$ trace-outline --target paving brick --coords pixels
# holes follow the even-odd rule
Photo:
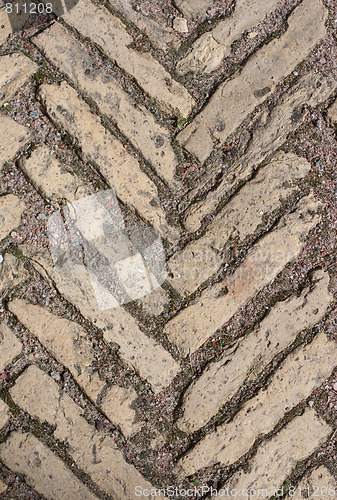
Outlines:
[[[21,217],[25,209],[25,203],[18,197],[12,194],[0,196],[0,240],[1,240],[7,237],[13,229],[17,228],[20,225]]]
[[[312,343],[300,348],[289,355],[281,366],[272,377],[271,381],[265,390],[259,392],[257,396],[246,402],[238,413],[230,423],[219,426],[216,432],[208,435],[190,452],[178,462],[185,474],[189,474],[200,468],[219,462],[227,465],[233,463],[250,449],[259,433],[267,433],[271,431],[287,411],[309,396],[313,389],[317,387],[326,380],[336,365],[337,343],[328,340],[324,334],[319,334]],[[313,444],[312,433],[310,439],[307,439],[309,446]],[[324,363],[320,362],[324,358]]]
[[[329,109],[328,112],[328,116],[332,122],[336,124],[337,122],[337,99]]]
[[[73,174],[69,168],[58,160],[51,150],[45,146],[40,146],[34,149],[30,157],[22,160],[20,166],[26,175],[40,193],[54,206],[58,208],[65,200],[70,203],[84,196],[91,194],[92,190],[83,183],[78,177]]]
[[[304,289],[299,297],[291,297],[284,301],[277,303],[259,325],[249,334],[229,349],[225,351],[218,361],[210,364],[202,374],[188,389],[184,397],[183,408],[183,415],[177,422],[178,427],[187,432],[193,431],[204,425],[219,409],[244,383],[253,381],[273,358],[295,340],[296,336],[301,330],[311,327],[321,319],[333,297],[328,290],[329,278],[328,272],[316,271],[313,276],[313,289]]]
[[[2,372],[6,367],[14,358],[20,354],[22,349],[22,345],[20,341],[16,337],[12,331],[8,327],[8,326],[2,323],[0,326],[0,372]]]
[[[123,0],[110,0],[110,3],[114,10],[123,15],[143,32],[147,35],[150,40],[159,48],[167,52],[173,49],[178,49],[180,45],[180,41],[175,35],[173,30],[165,25],[160,24],[150,17],[142,13],[140,5],[140,11],[136,11],[130,3]]]
[[[2,139],[0,143],[0,173],[5,163],[15,157],[21,147],[23,147],[28,140],[30,136],[28,129],[14,121],[12,118],[0,114],[0,132]]]
[[[206,33],[199,38],[194,44],[191,52],[177,64],[177,71],[181,74],[185,74],[190,71],[201,71],[207,73],[211,72],[218,68],[224,57],[229,55],[232,43],[237,39],[247,30],[258,24],[270,13],[274,10],[278,3],[278,0],[238,0],[235,5],[235,10],[233,15],[220,22],[211,32]]]
[[[12,98],[19,89],[37,69],[37,65],[29,59],[21,54],[13,54],[0,57],[0,105]]]
[[[8,423],[9,419],[9,409],[7,405],[1,400],[0,401],[0,431],[2,430],[4,426]]]
[[[281,102],[269,114],[267,111],[263,112],[257,128],[253,131],[251,139],[244,155],[231,165],[218,188],[209,193],[205,200],[194,205],[186,213],[186,227],[195,230],[199,227],[203,217],[212,212],[217,206],[222,198],[228,195],[234,185],[248,178],[259,163],[263,161],[285,142],[289,133],[295,131],[303,122],[307,112],[302,109],[306,106],[315,106],[327,99],[337,88],[337,82],[332,78],[326,78],[319,74],[308,74],[299,81],[290,94],[285,96]]]
[[[28,278],[28,274],[24,267],[22,262],[18,260],[15,256],[7,252],[4,256],[3,261],[0,265],[0,298],[5,297],[10,290]]]
[[[0,494],[2,494],[6,491],[8,487],[5,483],[0,480]]]
[[[153,182],[140,170],[138,161],[127,152],[120,142],[111,135],[107,133],[97,117],[91,113],[90,109],[78,96],[77,92],[64,82],[60,86],[54,85],[42,85],[40,92],[41,96],[49,112],[58,123],[76,138],[82,150],[84,159],[95,162],[114,189],[118,197],[127,204],[133,206],[164,236],[171,240],[178,240],[180,231],[167,225],[164,212],[160,205],[157,188]]]
[[[152,115],[143,107],[138,105],[127,95],[110,75],[102,70],[98,70],[82,44],[69,34],[65,28],[56,23],[52,27],[46,30],[33,40],[38,47],[43,50],[47,57],[83,91],[96,102],[101,112],[117,124],[120,129],[142,153],[147,160],[151,162],[158,173],[164,179],[173,187],[175,186],[174,177],[177,161],[175,154],[170,143],[169,131],[157,123]]]
[[[94,322],[97,327],[104,329],[104,337],[107,342],[116,342],[120,347],[120,356],[143,377],[149,382],[156,393],[168,386],[180,369],[178,364],[169,353],[158,343],[141,331],[135,319],[121,307],[104,311],[99,310],[89,276],[84,274],[77,276],[66,275],[53,266],[51,256],[47,250],[36,249],[31,245],[27,246],[21,245],[20,247],[25,254],[31,258],[38,271],[54,282],[62,295],[79,309],[83,316]]]
[[[295,418],[274,437],[269,441],[262,444],[254,458],[249,472],[243,472],[236,473],[230,481],[225,485],[229,487],[229,491],[235,489],[239,491],[255,489],[266,489],[270,492],[268,496],[272,496],[275,489],[279,488],[297,463],[308,456],[327,439],[332,429],[324,422],[318,418],[312,410],[307,410],[303,415]],[[236,495],[229,495],[228,498],[236,498]]]
[[[78,4],[63,16],[64,20],[79,31],[82,35],[89,38],[99,45],[108,56],[115,61],[117,65],[133,76],[148,94],[153,97],[169,111],[178,111],[181,115],[186,116],[190,113],[195,102],[186,89],[172,78],[162,65],[152,57],[150,53],[139,52],[128,47],[133,43],[133,39],[127,32],[122,22],[104,9],[96,7],[88,0],[80,0]]]
[[[5,443],[0,444],[0,459],[11,469],[17,473],[23,474],[27,483],[45,498],[49,500],[57,500],[61,499],[68,500],[73,500],[79,498],[86,500],[93,500],[98,498],[85,487],[54,453],[30,433],[13,432],[6,441]]]
[[[318,467],[320,468],[314,470],[311,474],[306,476],[295,488],[292,495],[287,495],[286,499],[287,498],[292,498],[295,500],[300,500],[304,498],[322,500],[327,497],[332,498],[336,496],[337,492],[337,483],[335,479],[328,470],[323,466]]]
[[[278,153],[268,165],[260,170],[254,179],[246,184],[215,218],[208,227],[204,236],[188,244],[183,251],[175,254],[168,262],[168,267],[173,276],[167,279],[173,287],[185,296],[191,293],[207,279],[219,269],[222,259],[220,255],[229,239],[235,238],[242,243],[246,237],[253,234],[266,216],[281,206],[281,201],[294,191],[296,184],[296,180],[306,175],[310,169],[310,165],[306,160],[291,153]],[[187,228],[192,229],[192,225]]]
[[[299,254],[304,245],[303,239],[319,220],[316,212],[320,205],[309,196],[301,200],[296,211],[282,219],[275,230],[262,237],[249,251],[245,260],[234,273],[219,283],[205,290],[200,297],[189,306],[181,311],[166,324],[164,331],[171,342],[175,343],[184,355],[194,351],[231,318],[232,315],[260,290],[278,275],[287,263],[295,259]]]
[[[135,413],[131,406],[137,396],[134,390],[115,386],[108,387],[106,383],[100,379],[98,373],[93,366],[95,359],[94,348],[85,330],[78,324],[52,314],[46,309],[23,300],[17,299],[9,303],[9,309],[25,327],[29,329],[55,358],[67,367],[75,379],[89,397],[97,404],[97,400],[101,395],[103,410],[114,425],[118,425],[127,436],[136,432],[140,426],[134,423]]]
[[[12,32],[10,24],[8,15],[2,10],[0,12],[0,45],[7,39],[8,35]]]
[[[68,443],[70,454],[78,466],[92,478],[103,491],[110,494],[117,499],[130,498],[134,497],[135,486],[140,486],[144,488],[152,487],[132,465],[128,464],[112,439],[103,432],[97,431],[94,426],[90,425],[82,415],[82,410],[65,394],[60,391],[56,383],[46,374],[32,365],[17,380],[15,385],[10,392],[15,402],[32,415],[55,426],[54,437]]]
[[[250,58],[239,74],[219,87],[206,106],[190,125],[185,128],[177,137],[187,150],[196,155],[200,161],[204,161],[210,154],[212,150],[211,143],[213,137],[222,145],[255,107],[266,99],[275,89],[277,84],[294,69],[296,65],[302,61],[313,47],[321,40],[325,33],[325,23],[327,16],[327,10],[320,0],[309,0],[298,6],[288,19],[289,29],[278,39],[273,40]],[[315,24],[315,30],[308,30],[307,26]]]

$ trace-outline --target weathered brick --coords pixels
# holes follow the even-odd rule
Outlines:
[[[21,54],[10,54],[12,55],[0,56],[0,105],[12,98],[19,89],[33,73],[37,69],[37,65],[25,56]]]
[[[24,264],[20,261],[13,255],[9,253],[6,253],[2,263],[0,263],[0,298],[4,297],[11,289],[18,285],[23,281],[29,276],[23,265]]]
[[[134,77],[147,93],[159,101],[169,111],[178,111],[181,115],[186,116],[190,113],[195,102],[186,89],[172,78],[162,65],[152,57],[150,53],[139,52],[128,47],[133,43],[132,37],[128,34],[122,22],[104,9],[95,6],[88,0],[80,0],[78,4],[63,16],[64,20],[79,31],[82,35],[89,38],[99,45],[107,55],[115,61],[119,66]]]
[[[227,18],[219,23],[211,32],[206,33],[199,38],[194,44],[191,52],[177,64],[177,70],[179,74],[184,74],[190,71],[201,71],[207,73],[211,72],[218,68],[224,57],[229,55],[232,43],[244,32],[258,24],[263,20],[265,16],[272,12],[278,4],[278,0],[238,0],[235,5],[235,10],[232,16]]]
[[[60,202],[72,202],[83,196],[91,194],[91,190],[76,176],[71,172],[67,166],[61,163],[52,152],[52,151],[45,146],[40,146],[34,150],[28,158],[23,159],[20,163],[21,168],[39,192],[52,204],[59,209]]]
[[[184,309],[166,324],[164,331],[170,340],[177,345],[184,355],[195,350],[230,319],[232,315],[260,290],[279,274],[286,264],[295,259],[299,254],[304,245],[303,239],[319,220],[316,212],[320,205],[309,196],[301,200],[296,211],[282,219],[275,230],[262,237],[249,251],[245,260],[234,273],[219,283],[209,288],[188,307]]]
[[[328,470],[323,466],[318,467],[320,468],[314,470],[311,474],[306,476],[295,489],[290,496],[288,494],[286,498],[291,498],[295,500],[300,500],[304,498],[322,500],[325,498],[332,498],[336,496],[337,492],[337,483],[335,479]]]
[[[152,487],[134,467],[126,462],[121,451],[117,447],[111,437],[102,432],[95,430],[94,426],[90,425],[82,415],[82,411],[69,396],[61,392],[56,383],[46,374],[36,367],[31,366],[17,380],[15,385],[10,392],[15,402],[32,415],[55,426],[54,437],[68,443],[70,454],[78,466],[92,478],[102,490],[118,499],[134,497],[135,486],[139,485],[145,488]]]
[[[112,8],[123,15],[143,32],[145,33],[152,42],[161,49],[165,51],[169,51],[173,48],[178,49],[180,45],[180,41],[175,35],[174,31],[166,26],[158,23],[155,19],[143,14],[141,10],[138,13],[129,3],[124,0],[109,0]]]
[[[93,366],[95,359],[94,349],[92,343],[88,338],[87,332],[78,324],[52,314],[46,309],[23,300],[17,299],[9,303],[8,308],[19,320],[23,325],[31,331],[56,359],[65,365],[78,383],[92,400],[97,404],[97,399],[101,396],[101,405],[107,416],[114,425],[118,425],[126,435],[131,435],[139,429],[139,425],[134,424],[135,412],[131,407],[138,394],[131,388],[127,389],[116,386],[108,387],[106,383],[100,379],[98,373]]]
[[[191,124],[178,135],[178,139],[190,152],[195,154],[200,161],[204,161],[210,154],[212,150],[211,144],[212,136],[222,144],[258,104],[262,103],[265,99],[276,87],[279,81],[290,73],[296,65],[302,61],[317,42],[321,40],[325,33],[325,23],[327,16],[327,10],[323,5],[321,0],[309,0],[300,4],[290,16],[288,22],[289,26],[287,31],[278,39],[273,40],[250,58],[240,73],[219,87],[210,101]],[[315,24],[315,30],[308,30],[308,26]]]
[[[273,496],[275,489],[279,488],[295,466],[297,462],[301,461],[307,457],[328,438],[331,429],[326,423],[319,419],[315,413],[311,410],[306,410],[304,414],[295,418],[288,424],[271,440],[262,444],[252,462],[249,473],[241,471],[235,474],[226,485],[230,491],[234,489],[238,491],[249,490],[253,489],[258,490],[265,489],[269,491],[269,496]],[[230,495],[226,498],[236,498],[236,495]]]
[[[97,499],[96,495],[90,492],[86,486],[80,482],[58,457],[51,452],[48,447],[43,444],[35,437],[30,433],[13,432],[6,441],[5,443],[0,444],[0,459],[11,469],[17,473],[23,474],[27,483],[45,498],[52,500],[72,500],[79,498],[86,500],[93,500]]]
[[[302,400],[307,398],[315,387],[319,386],[330,375],[336,364],[337,344],[333,341],[329,341],[324,334],[319,334],[312,343],[300,348],[289,355],[273,376],[270,383],[265,390],[259,392],[257,396],[246,402],[231,422],[219,426],[216,432],[208,435],[194,447],[192,451],[180,460],[179,465],[186,475],[197,469],[219,462],[227,465],[233,463],[250,449],[259,433],[267,433],[271,431],[287,411],[290,410]]]
[[[18,197],[12,194],[11,194],[0,197],[0,240],[1,240],[8,236],[12,230],[16,228],[20,225],[21,217],[25,209],[25,203]]]
[[[20,341],[16,337],[12,331],[8,327],[8,326],[2,323],[0,326],[0,372],[2,372],[6,367],[14,358],[20,354],[22,349],[22,345]]]
[[[169,353],[158,343],[141,331],[135,319],[125,310],[121,307],[104,311],[99,311],[89,275],[69,276],[53,266],[51,256],[47,250],[39,250],[31,245],[27,246],[21,245],[20,247],[24,254],[30,257],[37,270],[55,283],[59,291],[63,295],[80,310],[83,316],[94,322],[97,327],[104,329],[104,337],[107,342],[115,342],[120,345],[120,355],[129,365],[137,370],[141,376],[147,379],[156,393],[168,386],[180,369],[178,364]]]
[[[6,491],[8,487],[4,482],[0,480],[0,494],[2,494]],[[1,19],[0,21],[1,23]]]
[[[7,405],[0,399],[0,432],[4,426],[8,423],[9,419],[9,409]]]
[[[226,197],[236,184],[248,178],[259,163],[263,161],[285,142],[288,134],[295,131],[303,122],[306,115],[305,106],[315,106],[324,101],[337,89],[336,79],[323,77],[322,75],[310,73],[301,79],[297,85],[292,89],[290,95],[286,95],[283,99],[270,113],[264,111],[257,127],[253,132],[246,153],[237,161],[231,165],[218,188],[210,192],[204,200],[194,205],[186,213],[186,226],[195,229],[199,227],[203,217],[212,212],[217,206],[222,198]]]
[[[83,91],[96,102],[101,112],[117,124],[120,129],[153,165],[159,175],[174,187],[174,176],[177,164],[177,159],[170,143],[170,138],[168,130],[156,122],[152,114],[143,107],[138,105],[125,93],[112,76],[103,70],[97,69],[85,48],[63,27],[56,22],[52,27],[46,30],[37,37],[33,39],[36,45],[43,50],[47,57]]]
[[[336,124],[337,122],[337,99],[329,109],[328,112],[328,116],[332,122]]]
[[[21,147],[26,143],[30,136],[28,129],[14,121],[12,118],[0,114],[0,133],[2,139],[0,143],[0,171],[1,171],[5,163],[14,157],[18,152]]]
[[[239,341],[222,355],[219,360],[209,365],[199,378],[188,389],[184,397],[183,415],[177,422],[178,427],[187,432],[193,431],[204,425],[233,394],[239,389],[242,384],[255,379],[272,359],[294,341],[298,332],[306,328],[310,328],[321,319],[333,298],[332,294],[328,291],[329,275],[321,271],[316,271],[313,276],[313,288],[303,290],[300,297],[292,297],[282,302],[277,303],[259,325],[248,335],[243,339]]]
[[[11,32],[11,28],[8,15],[2,10],[0,10],[0,45],[6,40],[8,36]]]
[[[49,113],[72,135],[76,138],[82,150],[85,159],[96,163],[121,200],[134,207],[164,236],[171,240],[178,240],[180,231],[167,225],[156,186],[140,169],[138,161],[125,150],[121,143],[105,130],[96,116],[91,113],[90,109],[78,96],[77,92],[64,82],[60,86],[54,85],[45,85],[41,87],[40,93]]]
[[[214,219],[208,227],[204,236],[188,244],[183,251],[175,254],[168,262],[168,267],[174,277],[168,278],[171,285],[183,295],[187,295],[191,293],[207,279],[218,270],[222,261],[220,255],[229,239],[235,238],[242,242],[249,235],[253,234],[259,225],[263,222],[263,218],[281,206],[281,201],[294,191],[296,184],[296,180],[306,175],[310,169],[310,164],[304,159],[290,153],[278,153],[267,166],[261,169],[253,180],[247,183]],[[186,224],[188,230],[195,229],[192,225]]]

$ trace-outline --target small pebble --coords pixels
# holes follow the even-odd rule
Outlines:
[[[332,386],[334,391],[336,391],[337,393],[337,382],[335,382]]]
[[[182,18],[175,17],[173,21],[173,28],[177,31],[181,33],[188,33],[188,28],[186,19]]]
[[[0,253],[0,263],[4,262],[2,261],[4,260],[2,255]]]
[[[33,118],[37,118],[39,116],[39,112],[36,110],[34,110],[30,112],[30,116]]]

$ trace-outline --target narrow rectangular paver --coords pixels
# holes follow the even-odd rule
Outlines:
[[[32,74],[37,70],[38,66],[27,57],[22,54],[12,54],[10,55],[0,56],[0,105],[1,105],[12,98],[23,84],[27,81]]]
[[[98,498],[82,483],[48,447],[40,442],[36,437],[29,433],[13,432],[4,443],[0,444],[0,458],[7,466],[15,472],[23,475],[27,483],[45,498],[49,500],[72,500],[79,498],[86,500],[94,500]]]
[[[88,0],[80,0],[76,6],[62,16],[67,23],[74,27],[84,36],[89,38],[100,46],[106,54],[115,61],[117,65],[134,77],[148,94],[153,97],[169,111],[178,111],[181,115],[186,116],[190,113],[195,102],[184,86],[174,80],[161,64],[148,53],[140,52],[128,47],[133,43],[133,39],[127,32],[122,22],[106,10],[95,6]]]
[[[225,351],[218,361],[211,363],[197,380],[191,384],[184,397],[183,408],[183,415],[177,422],[178,427],[187,432],[193,431],[204,425],[219,409],[245,382],[254,380],[271,360],[295,340],[296,336],[301,330],[311,327],[321,320],[333,298],[328,289],[329,281],[329,276],[327,272],[316,271],[312,279],[314,284],[312,289],[304,289],[300,297],[292,297],[275,305],[268,314],[256,328],[231,348]]]
[[[15,402],[32,415],[55,426],[54,437],[68,443],[70,453],[76,464],[92,478],[102,490],[117,499],[128,498],[133,498],[136,485],[145,488],[151,487],[150,483],[144,479],[134,466],[126,462],[121,451],[117,447],[112,438],[104,433],[96,430],[94,426],[89,424],[82,415],[83,411],[67,394],[61,392],[57,384],[45,373],[36,367],[31,365],[19,378],[11,390],[11,394]]]
[[[325,466],[321,466],[309,474],[308,473],[297,486],[293,486],[286,498],[291,498],[295,500],[302,500],[306,498],[310,500],[320,500],[324,498],[333,498],[337,496],[337,481],[328,470]]]
[[[153,166],[161,177],[174,187],[174,176],[177,163],[177,159],[170,142],[170,136],[168,130],[156,122],[152,114],[143,107],[136,104],[132,99],[119,85],[113,77],[102,69],[97,68],[83,45],[79,42],[61,25],[55,24],[33,39],[35,43],[57,67],[61,71],[77,85],[81,91],[85,93],[93,99],[102,113],[115,122],[121,131],[144,156]]]
[[[236,270],[233,274],[227,277],[221,282],[205,290],[198,299],[171,319],[165,326],[164,331],[171,342],[175,343],[184,355],[194,351],[232,317],[242,306],[281,272],[284,266],[296,258],[304,246],[304,239],[308,232],[319,222],[319,217],[316,212],[320,205],[310,197],[302,199],[296,211],[288,215],[280,221],[278,227],[260,239],[249,251],[245,260]]]
[[[295,190],[297,179],[304,177],[309,171],[311,167],[308,161],[293,154],[278,153],[268,165],[260,170],[254,179],[246,183],[209,225],[204,236],[188,244],[181,252],[177,252],[168,262],[169,269],[174,276],[167,279],[172,286],[184,296],[190,294],[219,269],[222,261],[221,253],[231,237],[242,243],[246,237],[254,233],[265,217],[281,206],[283,200]]]
[[[0,323],[0,372],[2,372],[9,363],[16,357],[21,353],[22,347],[21,343],[7,325],[3,323]]]
[[[178,139],[190,152],[195,154],[200,161],[204,161],[210,154],[212,150],[212,137],[218,140],[220,144],[223,144],[255,107],[266,99],[276,87],[277,83],[286,76],[307,56],[310,51],[323,37],[326,31],[325,24],[327,17],[327,11],[321,0],[308,0],[299,5],[288,19],[288,30],[278,39],[273,40],[251,57],[238,75],[236,75],[219,87],[206,106],[190,125],[178,135]],[[308,30],[309,25],[315,25],[315,30]]]
[[[233,489],[239,492],[253,490],[260,491],[260,496],[264,496],[262,492],[264,490],[268,492],[267,498],[272,496],[279,488],[295,466],[299,461],[303,460],[315,451],[328,437],[332,429],[311,410],[307,410],[302,416],[298,416],[287,425],[271,440],[262,444],[252,462],[250,472],[246,472],[241,471],[235,474],[231,480],[226,484],[230,493]],[[226,498],[232,499],[237,498],[236,494],[230,495]]]
[[[222,21],[211,31],[204,34],[193,44],[192,51],[177,64],[177,70],[179,74],[185,74],[191,71],[200,71],[209,73],[217,69],[224,57],[229,55],[232,43],[237,39],[248,29],[253,27],[258,24],[270,13],[274,10],[278,3],[278,0],[237,0],[234,12],[231,16]]]
[[[46,250],[39,250],[31,245],[27,246],[20,246],[25,255],[31,258],[38,271],[54,282],[62,295],[80,310],[83,316],[94,322],[96,326],[103,329],[105,341],[117,343],[120,347],[119,353],[124,360],[152,385],[154,392],[159,392],[168,386],[180,369],[179,365],[170,354],[157,342],[143,333],[134,318],[125,310],[121,307],[104,311],[101,311],[98,307],[90,277],[85,274],[71,276],[54,267],[50,253]]]
[[[179,240],[179,231],[167,224],[156,186],[140,168],[137,159],[130,155],[119,141],[106,131],[97,117],[93,115],[89,107],[78,96],[77,92],[64,82],[60,85],[43,85],[40,90],[40,95],[51,116],[77,140],[82,150],[84,159],[95,162],[104,176],[114,189],[118,197],[127,204],[134,207],[165,237],[171,240]]]
[[[29,130],[15,121],[11,118],[0,114],[0,132],[2,140],[0,142],[0,173],[6,161],[7,162],[15,157],[15,156],[24,145],[29,140],[30,136]]]
[[[308,397],[313,390],[326,380],[336,366],[337,344],[329,339],[322,333],[309,344],[291,353],[275,373],[266,389],[259,392],[257,396],[247,401],[239,412],[230,423],[219,426],[216,432],[209,434],[190,452],[179,461],[179,465],[183,470],[185,474],[189,474],[200,468],[219,462],[227,465],[233,463],[249,450],[259,433],[267,433],[271,431],[287,411]],[[312,434],[307,445],[312,446],[314,442]],[[324,364],[320,361],[324,359]]]
[[[186,227],[190,231],[194,231],[199,228],[203,217],[213,212],[221,200],[227,196],[236,184],[249,178],[258,165],[272,154],[286,141],[288,134],[297,130],[304,120],[307,114],[305,110],[306,106],[315,106],[325,101],[337,88],[337,82],[334,78],[310,73],[301,79],[294,87],[289,94],[285,95],[279,104],[269,113],[264,110],[259,123],[253,133],[246,152],[238,160],[233,163],[217,189],[210,192],[204,200],[193,205],[186,213]]]

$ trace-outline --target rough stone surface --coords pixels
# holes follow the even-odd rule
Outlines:
[[[170,284],[183,295],[190,294],[216,271],[220,266],[222,260],[220,256],[226,244],[230,238],[235,238],[242,242],[248,235],[253,234],[266,216],[282,205],[281,201],[293,192],[296,185],[296,180],[305,176],[310,169],[310,164],[304,159],[292,154],[278,153],[267,166],[261,169],[253,180],[247,183],[214,219],[208,227],[204,236],[186,246],[182,252],[178,252],[169,260],[168,265],[170,272],[174,275],[169,280]],[[192,216],[186,222],[186,228],[190,231],[197,229]]]
[[[21,147],[23,147],[29,138],[29,133],[28,129],[14,121],[13,119],[7,116],[0,115],[0,132],[2,139],[0,143],[0,172],[3,167],[5,163],[13,158],[17,153]]]
[[[286,216],[279,224],[277,229],[267,234],[252,247],[243,263],[234,273],[221,282],[208,289],[191,305],[178,314],[167,323],[164,330],[170,341],[174,342],[185,356],[194,351],[223,325],[229,320],[232,315],[260,290],[276,277],[285,265],[297,257],[304,245],[303,239],[319,220],[319,216],[315,213],[319,206],[310,196],[302,199],[296,212]],[[223,291],[227,286],[228,292],[224,294]]]
[[[214,210],[222,199],[228,194],[235,184],[249,178],[255,168],[285,142],[289,133],[295,131],[303,122],[306,114],[303,110],[305,105],[314,106],[322,102],[337,89],[337,81],[331,78],[326,78],[321,75],[308,74],[295,86],[290,94],[285,96],[283,101],[269,113],[265,111],[262,115],[259,124],[253,133],[247,149],[244,155],[230,166],[228,173],[220,184],[217,190],[211,191],[203,201],[195,204],[187,211],[186,220],[189,227],[198,228],[203,218]]]
[[[179,428],[188,432],[195,430],[205,424],[217,411],[244,383],[253,381],[276,354],[280,352],[293,342],[300,331],[311,327],[321,319],[333,298],[328,289],[329,277],[327,273],[318,270],[313,276],[313,289],[303,289],[301,297],[292,297],[276,304],[262,322],[249,334],[224,353],[219,360],[211,364],[203,373],[200,378],[191,385],[185,395],[183,409],[184,413],[177,423]]]
[[[292,498],[298,500],[305,498],[311,499],[324,498],[327,496],[333,498],[336,494],[336,489],[337,485],[335,479],[327,469],[326,467],[320,466],[319,468],[314,470],[311,474],[305,477],[295,489],[295,493],[291,497],[287,496],[286,498]]]
[[[6,491],[8,487],[4,482],[0,480],[0,494],[4,493]]]
[[[291,15],[288,21],[289,26],[287,31],[278,39],[272,41],[251,57],[239,75],[219,87],[206,107],[186,129],[178,136],[181,143],[202,162],[211,154],[212,147],[204,147],[205,142],[203,136],[213,137],[223,144],[229,136],[258,104],[264,101],[269,94],[274,90],[278,82],[292,71],[325,34],[325,22],[327,15],[327,11],[320,0],[310,0],[299,5]],[[316,29],[312,31],[306,28],[315,22]]]
[[[58,386],[50,377],[36,367],[31,366],[17,381],[11,392],[13,399],[29,413],[56,427],[54,433],[55,438],[65,441],[69,444],[71,454],[81,468],[107,493],[118,499],[131,498],[134,494],[135,486],[139,485],[145,488],[151,486],[134,467],[126,462],[120,450],[118,450],[112,438],[97,430],[85,420],[79,407],[65,394],[60,393]],[[97,460],[92,460],[94,455]],[[33,390],[27,390],[33,386]],[[0,456],[4,455],[0,451]]]
[[[302,400],[307,398],[315,387],[319,386],[329,375],[335,367],[337,347],[335,342],[328,341],[324,333],[315,338],[313,342],[289,355],[287,359],[272,378],[270,383],[265,391],[261,391],[258,395],[248,401],[230,423],[221,425],[216,432],[208,435],[189,453],[178,463],[183,469],[185,474],[189,474],[200,468],[204,467],[213,463],[220,462],[227,465],[234,462],[249,450],[258,434],[270,432],[287,411],[291,409]],[[325,359],[324,363],[320,363],[320,359]]]
[[[24,253],[31,256],[38,265],[37,269],[41,270],[54,281],[62,294],[80,310],[83,315],[91,320],[100,328],[104,328],[104,337],[107,342],[115,342],[120,345],[120,353],[123,359],[138,371],[142,377],[149,381],[154,391],[158,392],[165,388],[179,371],[179,366],[168,352],[158,343],[141,331],[135,319],[121,307],[104,311],[99,311],[90,279],[88,275],[68,276],[57,269],[53,267],[49,252],[38,252],[31,246],[21,247]],[[151,362],[155,359],[155,363]]]
[[[148,53],[142,53],[127,47],[132,43],[132,38],[127,32],[122,22],[117,18],[112,16],[106,10],[96,7],[88,0],[81,0],[77,5],[63,16],[64,20],[76,28],[84,36],[90,38],[100,46],[108,56],[112,58],[119,66],[136,78],[145,91],[160,102],[169,110],[176,110],[185,117],[189,114],[194,104],[194,100],[183,86],[174,80],[166,70]]]
[[[171,145],[167,129],[157,123],[152,116],[146,109],[135,104],[132,100],[109,74],[95,68],[92,60],[83,46],[71,37],[65,28],[57,23],[34,39],[36,45],[44,51],[47,57],[84,92],[95,100],[100,110],[117,124],[119,128],[154,166],[160,176],[174,186],[174,175],[177,163],[176,157]]]
[[[180,10],[188,17],[194,18],[205,15],[208,8],[212,7],[215,1],[209,0],[175,0],[175,3]]]
[[[0,401],[0,432],[4,426],[8,423],[9,419],[9,409],[7,405],[1,400]]]
[[[138,11],[136,11],[129,1],[121,0],[109,0],[113,9],[124,15],[142,31],[146,34],[153,43],[161,49],[165,51],[169,51],[173,48],[178,49],[180,45],[180,42],[172,29],[157,22],[157,20]]]
[[[235,10],[233,15],[222,21],[209,33],[203,35],[196,41],[190,54],[178,63],[177,68],[179,73],[184,74],[190,71],[201,71],[209,73],[217,69],[224,57],[229,55],[232,43],[244,32],[248,29],[253,27],[262,21],[264,17],[273,11],[278,4],[278,0],[253,0],[238,0],[235,5]]]
[[[93,500],[98,498],[86,488],[51,450],[30,433],[13,432],[6,441],[6,442],[0,445],[0,457],[3,462],[15,472],[23,474],[27,483],[49,500],[58,500],[61,498],[65,500],[74,500],[74,498],[80,498],[86,500]]]
[[[0,105],[11,99],[23,84],[24,84],[37,68],[37,65],[29,59],[21,54],[13,54],[0,57]]]
[[[239,472],[228,482],[229,490],[235,489],[240,490],[253,488],[256,489],[266,489],[273,494],[275,488],[279,488],[297,462],[304,459],[308,456],[327,439],[332,429],[324,422],[319,419],[313,411],[307,410],[303,416],[298,416],[283,429],[270,441],[268,441],[261,446],[253,460],[250,472]],[[310,435],[312,439],[306,439]],[[232,495],[227,498],[235,498]]]
[[[4,297],[11,289],[18,285],[23,281],[28,278],[28,272],[24,268],[22,262],[18,260],[15,256],[9,253],[6,253],[3,259],[3,262],[0,263],[0,298]]]
[[[0,44],[2,44],[6,39],[11,32],[11,27],[9,21],[8,15],[2,10],[0,12]]]
[[[16,196],[11,194],[3,196],[0,197],[0,240],[1,240],[8,236],[10,232],[19,226],[21,219],[21,217],[25,209],[25,203]]]
[[[125,388],[114,385],[109,388],[106,395],[103,399],[101,406],[105,413],[112,422],[119,425],[124,435],[128,436],[128,437],[136,433],[141,427],[141,423],[135,421],[136,419],[135,411],[131,406],[137,397],[136,391],[132,388]]]
[[[79,100],[76,92],[64,82],[59,86],[42,86],[41,95],[49,111],[62,126],[77,139],[82,149],[85,158],[96,163],[100,168],[107,179],[115,190],[118,197],[123,201],[133,206],[166,237],[176,240],[179,236],[178,230],[168,227],[163,210],[160,205],[157,189],[153,182],[140,170],[138,161],[125,151],[121,143],[112,136],[107,134],[99,119],[92,114],[89,108],[84,102]]]
[[[16,337],[12,331],[10,330],[8,326],[4,324],[0,324],[0,373],[4,370],[7,364],[11,362],[14,358],[20,354],[22,349],[22,345],[20,341]]]
[[[44,146],[40,146],[32,152],[29,158],[23,160],[20,165],[25,174],[29,177],[34,186],[40,191],[43,196],[55,206],[58,207],[62,201],[72,202],[83,196],[91,194],[89,188],[64,165],[55,157],[51,150]]]

